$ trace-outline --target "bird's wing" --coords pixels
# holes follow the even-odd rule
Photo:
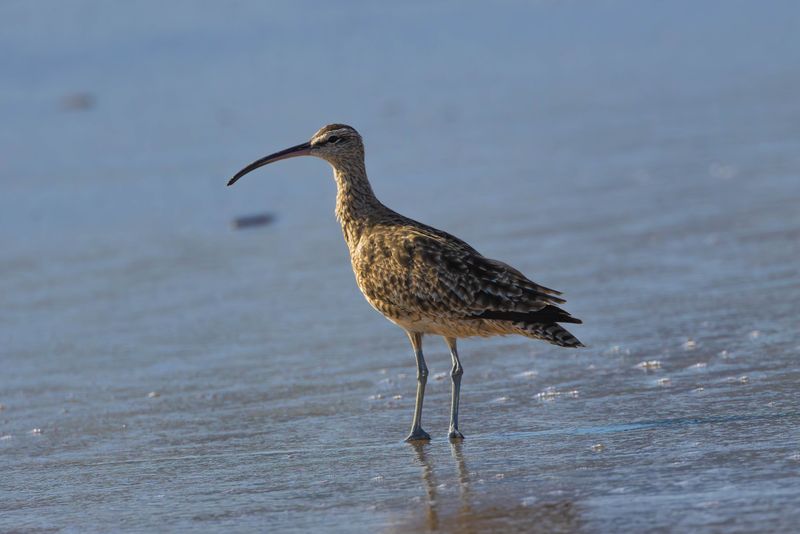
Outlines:
[[[556,291],[534,283],[517,270],[499,261],[486,258],[462,241],[440,231],[432,232],[425,228],[413,229],[405,228],[377,232],[362,239],[352,258],[360,287],[370,301],[384,302],[398,309],[432,315],[460,313],[463,318],[480,318],[517,321],[520,316],[542,311],[547,307],[565,302]]]

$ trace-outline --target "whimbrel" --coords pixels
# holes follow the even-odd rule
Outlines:
[[[362,138],[354,128],[341,124],[331,124],[320,129],[309,141],[259,159],[235,174],[228,185],[255,169],[280,160],[300,156],[314,156],[325,160],[332,166],[337,189],[335,214],[341,225],[358,287],[370,305],[405,331],[412,345],[417,366],[416,399],[411,431],[406,441],[429,440],[430,436],[421,427],[421,414],[428,372],[422,349],[423,334],[433,334],[445,337],[452,359],[452,378],[449,438],[463,439],[458,423],[460,388],[463,370],[457,351],[457,339],[463,337],[517,334],[565,347],[582,347],[580,341],[557,323],[582,323],[557,305],[565,303],[560,292],[537,284],[509,265],[483,256],[465,242],[447,233],[405,217],[383,205],[374,194],[366,173]]]

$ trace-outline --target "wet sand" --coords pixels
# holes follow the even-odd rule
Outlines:
[[[288,7],[148,5],[141,7],[51,3],[0,7],[0,34],[8,53],[0,109],[7,127],[0,130],[0,241],[0,530],[126,531],[237,530],[367,532],[495,530],[557,532],[662,531],[730,532],[791,531],[800,521],[800,434],[798,306],[800,299],[800,129],[798,8],[788,1],[768,9],[748,4],[678,2],[645,8],[635,1],[604,5],[510,4],[502,14],[452,5],[408,7],[390,14],[354,3],[296,11]],[[462,341],[462,445],[448,443],[449,359],[443,340],[425,339],[430,378],[423,421],[434,441],[418,448],[401,442],[410,424],[415,383],[413,357],[402,332],[375,313],[358,293],[333,211],[334,187],[325,163],[300,160],[278,164],[226,189],[228,175],[263,154],[303,141],[322,123],[350,122],[364,134],[373,186],[386,205],[464,238],[485,255],[505,260],[545,285],[566,291],[569,311],[586,322],[574,332],[589,348],[574,352],[519,338]],[[230,228],[237,216],[274,212],[273,223],[243,232]],[[338,28],[356,21],[359,28],[332,47]],[[90,106],[63,108],[72,95],[91,95]]]

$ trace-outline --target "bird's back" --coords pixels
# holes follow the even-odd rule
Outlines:
[[[351,250],[351,259],[358,286],[370,304],[389,319],[409,331],[459,337],[501,335],[514,333],[542,339],[563,346],[580,346],[580,342],[560,326],[558,322],[581,322],[556,306],[565,302],[558,292],[535,283],[507,264],[484,257],[468,244],[455,236],[405,217],[383,206],[372,215]]]

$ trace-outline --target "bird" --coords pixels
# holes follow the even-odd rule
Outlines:
[[[361,136],[353,127],[343,124],[329,124],[318,130],[308,141],[261,158],[243,168],[228,181],[228,187],[245,175],[265,165],[289,158],[311,156],[325,160],[331,165],[337,188],[335,214],[341,226],[358,287],[370,305],[392,322],[404,330],[412,346],[417,368],[416,400],[408,442],[430,441],[430,436],[422,427],[422,408],[429,371],[422,350],[423,335],[443,336],[449,348],[452,363],[449,435],[451,442],[465,438],[459,427],[459,403],[463,369],[457,348],[458,338],[516,334],[568,348],[584,347],[582,343],[559,323],[582,324],[580,320],[558,306],[566,302],[561,292],[533,282],[518,270],[503,262],[485,257],[464,241],[452,235],[399,214],[378,200],[367,176],[364,144]]]

